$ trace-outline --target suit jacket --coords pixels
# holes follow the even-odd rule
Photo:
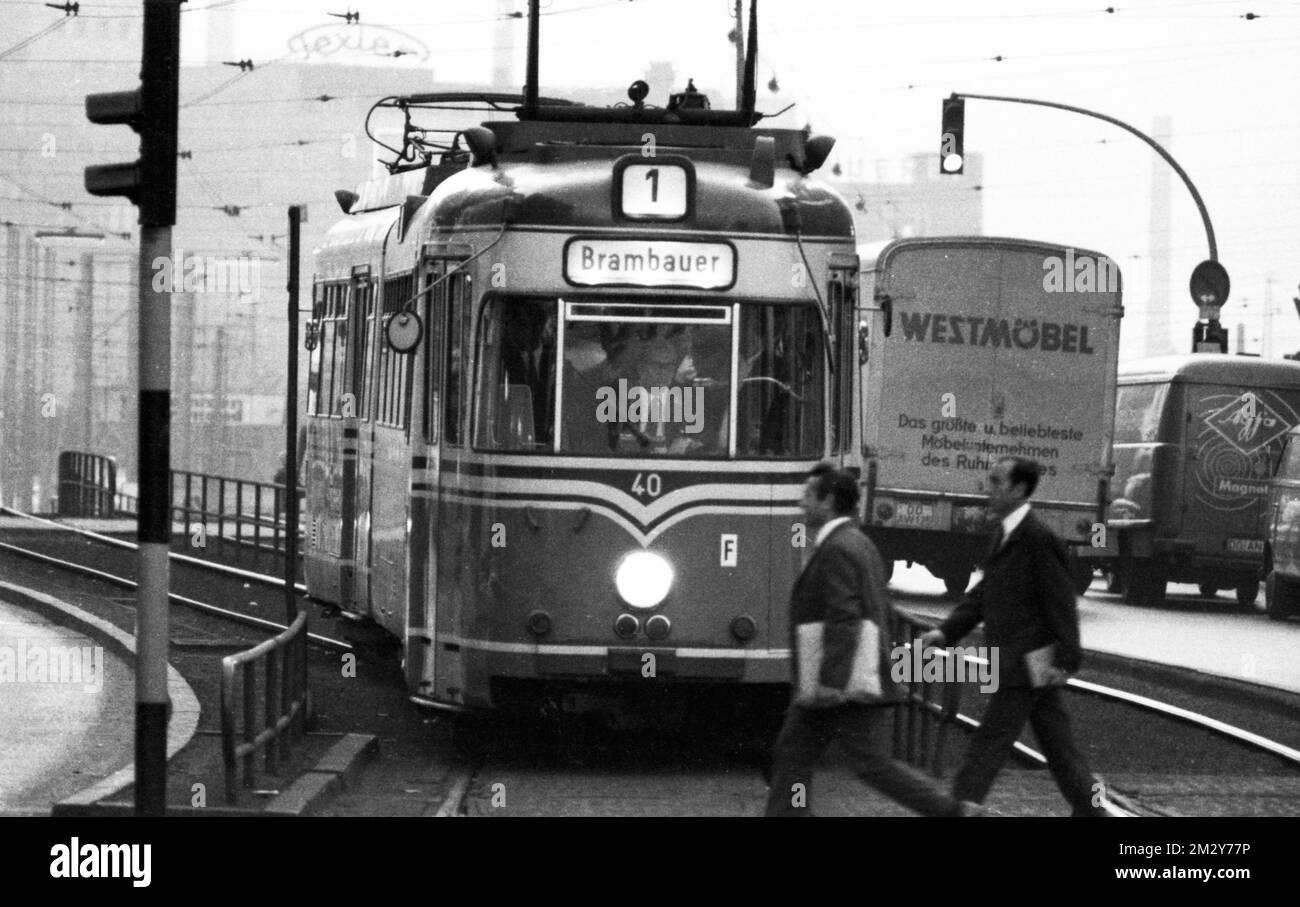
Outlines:
[[[1024,660],[1025,653],[1056,641],[1058,645],[1055,665],[1071,673],[1078,669],[1082,661],[1076,596],[1068,569],[1068,556],[1064,543],[1030,511],[986,563],[982,580],[940,626],[949,645],[955,644],[982,621],[985,627],[985,645],[999,647],[1000,686],[1030,686]]]
[[[884,566],[879,553],[873,544],[851,520],[834,529],[815,551],[793,586],[790,602],[790,627],[794,674],[797,682],[800,657],[794,628],[800,623],[825,622],[820,685],[842,691],[848,684],[857,643],[858,619],[871,619],[879,628],[881,686],[884,702],[899,701],[904,695],[904,689],[891,678],[890,649],[892,607],[887,593]]]

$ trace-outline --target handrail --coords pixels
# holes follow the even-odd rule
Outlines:
[[[307,613],[300,609],[296,618],[285,630],[247,650],[222,658],[220,704],[223,761],[225,773],[227,803],[237,803],[239,764],[243,761],[243,786],[250,789],[254,784],[257,750],[263,750],[265,757],[264,771],[273,774],[279,772],[282,740],[288,745],[303,734],[312,708],[307,679]],[[236,739],[240,736],[235,713],[236,672],[242,673],[242,742]],[[260,661],[265,663],[263,709],[258,720],[256,667]]]
[[[963,684],[959,682],[927,683],[920,677],[911,677],[905,684],[907,694],[901,706],[895,710],[893,750],[894,757],[941,778],[944,771],[944,756],[951,725],[958,723]],[[920,636],[936,625],[934,621],[894,610],[891,629],[893,641],[910,648]],[[966,658],[962,654],[944,652],[943,657]],[[952,675],[959,677],[968,676],[964,671]]]

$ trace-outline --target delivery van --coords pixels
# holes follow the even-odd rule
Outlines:
[[[862,385],[864,528],[886,559],[922,563],[955,595],[964,590],[990,542],[991,525],[986,521],[987,475],[1000,456],[1017,455],[1034,458],[1045,468],[1033,500],[1037,515],[1072,546],[1087,545],[1104,518],[1110,476],[1119,331],[1122,314],[1120,273],[1114,262],[1097,252],[1033,241],[987,237],[905,238],[877,246],[860,246],[863,309],[860,375]],[[1091,580],[1092,568],[1075,557],[1076,585],[1082,592]]]
[[[1192,354],[1133,361],[1120,368],[1115,441],[1115,475],[1108,515],[1106,548],[1095,553],[1105,556],[1113,591],[1122,591],[1130,604],[1157,604],[1163,601],[1168,581],[1196,583],[1204,596],[1233,588],[1242,607],[1254,606],[1265,557],[1264,510],[1273,474],[1289,430],[1300,422],[1300,362],[1219,354]]]
[[[1300,614],[1300,426],[1287,432],[1277,468],[1269,485],[1263,513],[1265,603],[1268,616],[1279,621]]]

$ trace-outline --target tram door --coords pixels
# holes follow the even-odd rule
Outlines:
[[[375,332],[372,369],[374,391],[370,396],[369,425],[373,440],[371,447],[368,518],[360,521],[368,535],[364,549],[357,555],[366,557],[369,579],[370,613],[377,622],[396,635],[402,634],[407,606],[408,520],[410,516],[411,448],[411,388],[416,352],[399,353],[388,344],[385,330],[390,319],[412,299],[415,289],[415,272],[384,277],[381,310],[372,328]]]
[[[445,700],[447,691],[435,689],[436,636],[441,509],[439,483],[446,389],[448,321],[458,314],[450,303],[461,284],[458,278],[443,279],[456,262],[436,259],[428,261],[422,270],[419,314],[423,321],[425,337],[419,348],[414,394],[415,406],[411,423],[410,526],[408,582],[408,608],[405,632],[405,669],[408,688],[418,695]]]

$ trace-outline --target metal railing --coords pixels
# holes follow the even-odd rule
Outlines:
[[[224,547],[223,554],[252,562],[269,571],[272,566],[259,560],[283,558],[288,530],[286,519],[287,490],[284,484],[253,481],[234,477],[170,470],[171,517],[187,537],[201,539],[201,547],[207,548],[209,539]],[[137,497],[116,492],[116,463],[112,458],[90,453],[66,451],[59,454],[59,515],[67,517],[129,517],[137,515]],[[302,538],[301,516],[298,537]],[[300,486],[299,499],[305,493]]]
[[[134,503],[134,499],[128,501],[116,492],[116,461],[110,457],[83,452],[63,451],[58,455],[58,515],[72,517],[113,517],[127,514],[127,507]]]
[[[264,770],[271,774],[278,774],[282,754],[281,743],[285,743],[285,756],[293,741],[304,736],[311,709],[311,699],[307,681],[307,613],[300,610],[293,623],[281,633],[246,651],[222,658],[220,697],[222,745],[227,803],[237,803],[239,764],[243,762],[243,787],[254,787],[257,750],[264,750]],[[256,667],[260,661],[264,666],[262,708],[258,707]],[[236,720],[236,675],[240,675],[240,700],[242,704],[242,723]]]
[[[944,772],[944,756],[950,728],[957,723],[963,684],[959,682],[924,682],[921,677],[914,676],[905,684],[907,691],[906,698],[895,711],[893,756],[940,778]],[[936,626],[934,622],[894,611],[893,615],[892,638],[899,644],[912,644],[928,630]],[[956,677],[970,676],[964,670],[954,673]],[[949,653],[946,657],[964,658],[961,654]]]
[[[216,538],[253,551],[282,553],[285,548],[286,527],[284,518],[286,507],[286,488],[283,484],[258,482],[232,477],[172,470],[171,479],[173,518],[182,523],[187,536],[192,535],[195,527],[201,525],[206,536],[208,528],[215,523]]]

